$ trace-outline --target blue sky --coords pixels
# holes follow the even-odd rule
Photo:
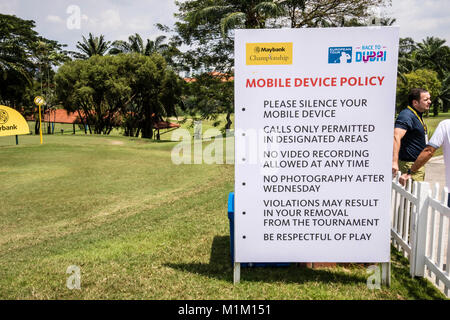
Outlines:
[[[95,35],[104,34],[106,39],[110,41],[119,39],[126,40],[128,36],[137,32],[145,39],[148,38],[153,39],[157,36],[162,34],[154,25],[159,23],[171,26],[176,21],[173,15],[176,11],[175,0],[69,0],[0,0],[0,12],[4,14],[13,14],[21,18],[34,20],[36,24],[36,30],[45,37],[67,44],[69,50],[75,50],[76,42],[81,40],[82,35],[86,36],[90,31]],[[450,45],[450,0],[392,0],[392,7],[377,12],[397,19],[396,25],[400,26],[400,37],[411,37],[416,41],[420,41],[427,36],[436,36],[447,40],[447,45]],[[74,11],[70,11],[71,5],[79,9],[79,28],[73,24],[73,17]],[[67,25],[68,20],[72,21],[72,27]]]

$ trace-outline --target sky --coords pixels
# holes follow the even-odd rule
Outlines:
[[[134,33],[139,33],[143,39],[154,39],[163,33],[156,28],[154,24],[159,23],[172,27],[176,20],[174,14],[177,9],[174,0],[35,0],[0,0],[0,14],[13,14],[23,19],[36,21],[36,26],[35,30],[45,37],[68,45],[67,49],[76,51],[76,42],[81,40],[83,34],[86,38],[90,32],[96,36],[104,34],[106,41],[125,40]],[[395,25],[400,26],[400,37],[412,37],[417,43],[429,36],[433,36],[445,39],[450,46],[450,0],[392,0],[392,6],[387,9],[375,10],[375,13],[397,18]]]
[[[41,35],[48,39],[56,40],[61,43],[68,45],[67,49],[76,51],[76,43],[82,40],[82,36],[88,37],[89,31],[95,36],[103,34],[107,41],[122,40],[127,40],[129,36],[138,32],[144,40],[148,38],[153,40],[163,33],[155,27],[156,22],[173,27],[175,20],[173,14],[176,10],[175,0],[50,0],[0,0],[0,14],[13,14],[22,19],[33,20],[37,23],[35,30]]]

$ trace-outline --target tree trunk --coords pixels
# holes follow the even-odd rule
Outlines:
[[[434,116],[438,116],[439,112],[439,108],[440,104],[439,103],[435,103],[433,110],[433,114]]]
[[[226,124],[225,129],[228,130],[231,128],[232,121],[231,120],[231,112],[228,112],[226,116],[227,123]]]
[[[85,134],[87,134],[86,124],[85,120],[81,115],[80,111],[78,110],[77,110],[79,117],[80,120],[84,128]]]
[[[151,122],[152,121],[146,121],[143,126],[142,129],[142,138],[145,138],[152,139],[153,135],[153,126]]]
[[[40,134],[40,127],[39,120],[35,120],[35,132],[36,136],[38,134]]]

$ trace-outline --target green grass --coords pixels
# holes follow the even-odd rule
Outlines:
[[[220,114],[217,119],[221,123],[215,127],[213,120],[202,120],[202,134],[206,137],[210,137],[218,134],[214,132],[220,131],[224,126],[226,122],[226,114]],[[194,121],[190,118],[186,118],[182,116],[177,118],[175,117],[168,118],[169,122],[180,124],[182,128],[188,130],[193,137],[194,133]],[[69,124],[55,123],[53,129],[54,135],[73,135],[73,125]],[[162,129],[160,131],[161,139],[169,139],[174,130],[172,129]],[[111,132],[109,136],[123,136],[123,128],[114,128]],[[80,129],[79,125],[75,125],[75,135],[85,135],[84,129]],[[27,121],[31,132],[34,134],[35,122],[33,121]],[[46,136],[48,123],[43,121],[43,135]],[[231,117],[232,124],[230,129],[234,129],[234,114]],[[11,137],[11,141],[16,142]],[[2,145],[1,140],[0,145]]]
[[[408,273],[408,264],[399,254],[392,252],[392,287],[379,290],[369,290],[366,285],[367,277],[366,268],[361,265],[341,265],[335,268],[308,269],[293,265],[287,268],[264,268],[242,269],[240,285],[233,285],[229,249],[229,223],[226,210],[228,193],[234,189],[234,165],[174,165],[171,161],[171,151],[176,142],[165,141],[157,142],[135,138],[74,135],[62,135],[44,136],[44,145],[39,145],[39,136],[21,136],[19,145],[15,147],[13,137],[0,137],[0,176],[2,195],[0,219],[0,299],[444,299],[443,295],[424,279],[411,279]],[[81,267],[81,290],[70,290],[66,287],[67,269],[71,264]]]

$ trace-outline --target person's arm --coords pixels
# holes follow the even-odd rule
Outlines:
[[[407,130],[400,128],[395,128],[394,131],[393,153],[392,168],[392,174],[394,177],[397,173],[399,169],[398,160],[400,147],[401,143],[401,139],[403,138],[407,131]]]
[[[425,149],[421,152],[416,160],[410,169],[411,173],[414,173],[427,163],[432,157],[437,149],[429,145],[427,145]],[[405,185],[407,180],[411,178],[411,174],[405,173],[400,177],[399,182],[403,185]]]

